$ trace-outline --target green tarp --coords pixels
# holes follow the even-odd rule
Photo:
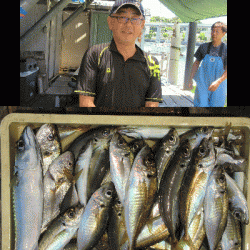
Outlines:
[[[199,20],[215,17],[223,16],[227,15],[227,0],[160,0],[161,4],[162,3],[177,16],[184,22],[193,22]]]

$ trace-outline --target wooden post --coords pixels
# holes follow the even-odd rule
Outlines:
[[[189,82],[189,80],[193,63],[194,53],[195,49],[196,39],[197,23],[195,22],[191,22],[190,21],[189,26],[188,42],[187,49],[186,63],[185,70],[184,84],[183,89],[186,90],[190,90],[188,82]]]

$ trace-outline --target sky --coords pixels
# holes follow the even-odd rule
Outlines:
[[[151,16],[160,16],[168,18],[171,18],[177,16],[173,13],[158,0],[142,0],[142,4],[144,8],[149,8],[151,11]],[[222,17],[212,18],[201,20],[202,23],[207,24],[212,24],[217,21],[221,21],[227,24],[227,16]]]

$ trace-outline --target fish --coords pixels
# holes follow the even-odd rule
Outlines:
[[[227,173],[231,174],[235,172],[246,172],[246,161],[243,157],[239,156],[236,156],[234,157],[229,154],[225,153],[220,153],[222,154],[218,154],[217,160],[217,164],[223,166]]]
[[[88,176],[90,165],[93,149],[93,141],[91,140],[89,140],[86,145],[82,148],[82,152],[80,152],[78,158],[76,162],[75,168],[75,172],[78,173],[81,171],[83,171],[76,182],[76,188],[78,193],[79,199],[81,205],[86,206],[87,204],[88,198],[88,194],[87,190],[88,186]]]
[[[59,215],[60,211],[60,206],[67,192],[72,184],[72,176],[73,172],[74,158],[73,154],[69,151],[66,151],[54,160],[49,167],[49,168],[44,177],[43,184],[44,182],[44,199],[43,218],[43,222],[41,232],[44,232],[51,221]]]
[[[38,130],[36,134],[36,137],[41,149],[42,154],[43,158],[43,175],[44,177],[50,165],[62,152],[59,134],[56,125],[52,124],[43,124]]]
[[[112,250],[120,250],[123,243],[127,241],[128,237],[126,229],[124,207],[119,199],[117,194],[114,200],[110,214],[109,222],[107,232],[108,230],[108,235],[109,245]]]
[[[134,156],[135,157],[142,148],[147,145],[147,144],[144,139],[135,139],[131,141],[128,144],[128,145],[130,148]]]
[[[188,139],[190,143],[192,149],[193,149],[199,146],[201,142],[204,138],[208,138],[207,139],[211,138],[214,130],[214,128],[210,126],[205,126],[203,127],[197,127],[190,130],[180,135],[180,142],[181,142]]]
[[[180,140],[176,129],[172,128],[159,142],[157,147],[156,145],[156,156],[155,154],[156,164],[158,183],[158,189],[159,189],[163,173],[164,173],[165,169],[167,169],[176,149],[178,148]]]
[[[70,241],[77,231],[79,227],[81,219],[81,217],[84,211],[84,207],[82,206],[77,206],[69,208],[64,214],[63,214],[56,218],[41,237],[40,241],[39,242],[39,250],[62,250]]]
[[[112,137],[100,136],[102,137],[95,137],[92,139],[93,147],[90,163],[89,168],[87,180],[87,200],[89,200],[91,196],[100,186],[102,182],[110,167],[109,156],[109,152],[110,140]]]
[[[179,193],[184,175],[188,167],[191,160],[192,152],[191,146],[189,140],[185,140],[180,146],[177,150],[176,154],[170,162],[169,167],[164,171],[160,186],[159,194],[160,200],[159,205],[160,203],[160,213],[169,231],[172,241],[171,239],[172,244],[176,243],[177,239],[175,233],[179,224]]]
[[[124,204],[125,194],[126,184],[129,177],[130,172],[134,158],[134,154],[132,153],[131,149],[123,137],[117,132],[118,133],[115,133],[110,143],[109,157],[110,161],[110,171],[112,180],[114,184],[120,201]]]
[[[153,140],[157,139],[161,139],[170,131],[171,127],[153,126],[119,126],[118,128],[118,132],[129,137],[139,139],[153,139]],[[181,134],[186,132],[190,129],[182,128],[178,128],[178,133]]]
[[[37,248],[42,224],[43,200],[42,164],[42,156],[39,145],[34,133],[30,127],[26,126],[17,142],[16,149],[15,159],[14,176],[11,182],[11,186],[13,195],[15,230],[15,250],[33,250]]]
[[[209,246],[211,250],[215,250],[217,247],[221,239],[226,226],[228,214],[229,207],[227,189],[227,184],[224,169],[220,165],[216,165],[211,174],[209,178],[204,201],[205,228],[208,240]]]
[[[227,190],[229,198],[229,209],[232,213],[235,218],[245,224],[249,224],[249,210],[247,205],[247,201],[244,195],[234,180],[226,173],[225,174],[227,181]]]
[[[70,125],[65,125],[61,124],[56,127],[58,127],[59,137],[60,135],[60,140],[63,140],[64,139],[75,132],[79,131],[86,132],[90,129],[91,129],[91,125],[83,125],[75,127]]]
[[[141,231],[136,240],[136,248],[140,248],[138,249],[149,247],[161,242],[169,237],[169,231],[162,218],[158,210],[159,210],[159,201],[155,201],[153,208],[149,217],[146,223],[143,227]],[[123,244],[121,249],[128,249],[129,243],[127,240],[126,243]],[[170,244],[164,241],[161,245],[169,245],[170,247]],[[122,216],[124,215],[123,213]]]
[[[216,154],[211,137],[210,139],[204,138],[193,154],[191,165],[188,169],[185,174],[180,192],[179,201],[180,199],[180,212],[181,222],[183,223],[185,232],[185,237],[188,237],[188,228],[194,216],[199,209],[203,204],[206,188],[208,181],[210,175],[212,171],[216,164]]]
[[[93,128],[84,133],[80,136],[75,139],[70,145],[67,150],[72,152],[74,154],[75,158],[76,159],[77,159],[81,150],[87,142],[91,139],[96,138],[96,140],[101,138],[110,141],[113,135],[117,130],[118,129],[114,126],[99,126],[101,127]]]
[[[130,250],[134,249],[137,237],[141,231],[146,222],[146,219],[150,214],[157,190],[157,176],[155,160],[152,151],[149,146],[144,146],[137,155],[134,161],[126,187],[126,196],[124,204],[125,214],[125,220],[129,242],[129,248]]]
[[[241,250],[241,235],[240,231],[241,231],[240,227],[240,223],[238,219],[237,221],[232,214],[229,211],[227,219],[227,224],[224,232],[222,236],[221,243],[221,250]]]
[[[109,215],[110,206],[115,194],[114,184],[111,182],[105,184],[95,191],[86,205],[85,210],[81,218],[79,229],[77,235],[77,246],[79,250],[85,250],[92,249],[98,242],[104,233],[106,229],[108,221]]]

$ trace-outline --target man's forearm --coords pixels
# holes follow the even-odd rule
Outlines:
[[[94,97],[89,96],[79,95],[79,107],[96,107],[94,103]]]

